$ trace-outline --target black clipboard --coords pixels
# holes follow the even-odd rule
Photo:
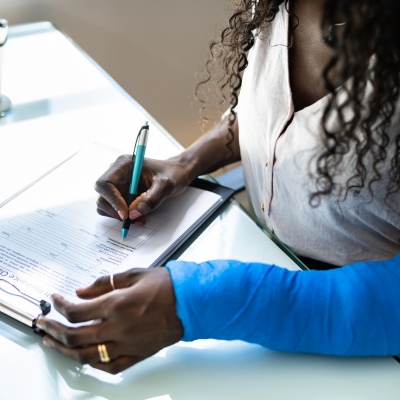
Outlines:
[[[170,260],[176,259],[188,249],[188,248],[201,234],[222,212],[236,192],[235,189],[227,187],[206,179],[199,177],[194,180],[189,186],[200,189],[209,191],[218,194],[221,198],[217,208],[191,232],[186,235],[184,241],[179,243],[176,247],[172,249],[169,255],[162,261],[164,263]]]

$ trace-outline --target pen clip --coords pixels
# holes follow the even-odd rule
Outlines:
[[[138,144],[143,130],[147,129],[148,131],[149,127],[147,120],[145,123],[140,129],[136,137],[136,139],[133,151],[132,161],[134,161]]]
[[[133,151],[132,158],[132,162],[134,162],[135,157],[137,148],[141,133],[141,131],[139,131],[139,133],[137,135]]]

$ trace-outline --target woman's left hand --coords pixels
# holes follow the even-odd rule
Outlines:
[[[47,346],[53,348],[66,356],[93,367],[115,374],[153,355],[163,348],[179,341],[183,334],[183,328],[180,320],[177,315],[175,305],[175,297],[169,271],[165,268],[153,268],[149,269],[134,269],[113,276],[113,280],[116,290],[113,290],[110,277],[102,277],[98,279],[89,287],[77,290],[77,296],[88,301],[75,304],[67,301],[60,296],[53,295],[54,307],[72,323],[78,323],[92,321],[100,321],[96,323],[77,326],[66,326],[52,319],[43,317],[39,319],[37,326],[47,332],[42,342]]]

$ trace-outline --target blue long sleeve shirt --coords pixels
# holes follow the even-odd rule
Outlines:
[[[390,260],[377,262],[362,262],[327,271],[290,271],[277,266],[258,263],[245,263],[233,260],[216,260],[198,264],[184,261],[170,261],[166,266],[171,275],[175,293],[177,311],[184,328],[184,341],[209,338],[228,340],[240,340],[259,344],[270,349],[291,352],[303,352],[347,356],[383,356],[400,354],[400,254]]]

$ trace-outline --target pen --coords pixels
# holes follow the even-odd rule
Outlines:
[[[147,120],[141,128],[137,136],[134,149],[133,156],[133,161],[132,176],[130,185],[129,189],[128,206],[136,199],[138,192],[138,186],[141,174],[144,158],[146,148],[149,129]],[[123,222],[122,231],[122,236],[123,240],[127,236],[131,222],[130,218],[126,218]]]

